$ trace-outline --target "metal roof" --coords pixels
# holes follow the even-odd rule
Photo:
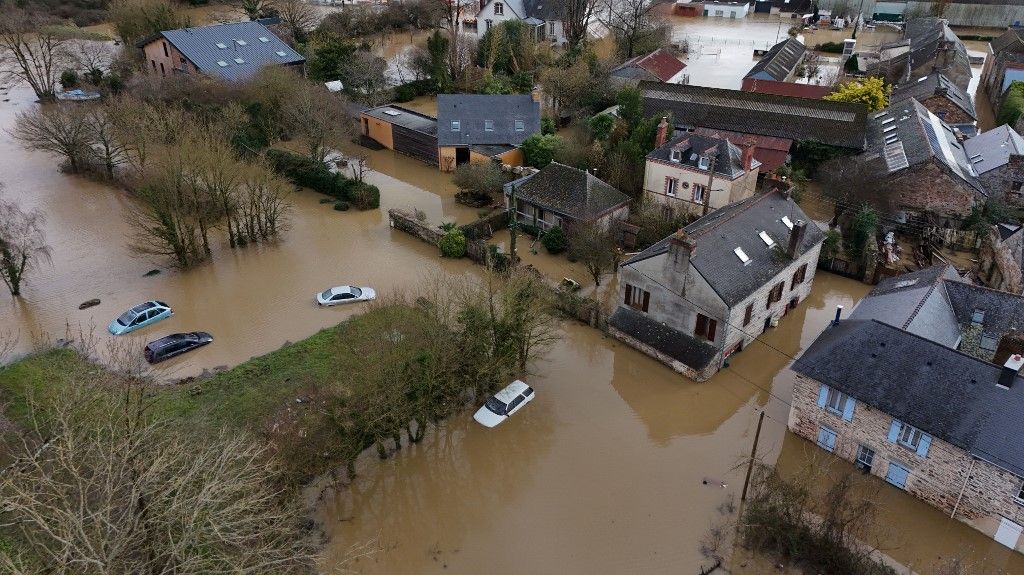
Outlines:
[[[265,65],[291,65],[304,63],[305,59],[259,22],[238,22],[210,26],[161,31],[158,37],[146,44],[158,41],[162,36],[203,73],[229,80],[240,80],[251,76]]]
[[[517,146],[530,135],[540,132],[541,115],[539,103],[529,94],[504,95],[462,94],[439,94],[437,98],[438,146],[496,145],[500,144]]]
[[[421,133],[433,135],[437,134],[437,119],[410,109],[394,105],[384,105],[360,111],[362,114],[413,130]]]

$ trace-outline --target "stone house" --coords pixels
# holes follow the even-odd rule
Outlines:
[[[988,238],[983,241],[978,258],[977,276],[984,285],[1002,291],[1019,294],[1024,293],[1024,226],[1008,223],[1001,223],[990,227]]]
[[[1024,445],[1017,441],[1016,431],[1024,405],[1024,381],[1021,377],[1023,343],[1011,326],[1020,326],[1024,316],[1024,298],[964,283],[950,267],[938,266],[882,281],[849,317],[829,326],[793,365],[796,376],[788,426],[796,434],[989,535],[1011,549],[1024,550],[1020,536],[1024,519]],[[990,330],[1004,332],[994,353],[979,339]]]
[[[534,38],[538,41],[548,41],[553,45],[562,46],[566,41],[561,12],[563,8],[562,3],[542,0],[481,0],[482,5],[476,16],[476,33],[478,40],[482,38],[484,34],[494,26],[506,21],[517,20],[528,26],[533,30]]]
[[[961,89],[967,90],[972,77],[970,59],[965,45],[949,27],[945,20],[934,17],[923,17],[913,19],[906,23],[903,38],[899,41],[883,44],[873,53],[858,52],[858,58],[862,69],[870,75],[884,77],[888,83],[897,85],[927,76],[936,71],[941,72]]]
[[[698,216],[751,196],[755,193],[760,163],[754,157],[754,143],[747,143],[742,150],[727,138],[718,138],[688,133],[666,142],[668,125],[664,119],[658,129],[655,149],[645,157],[644,194],[646,203],[661,206],[667,215],[686,213]]]
[[[437,162],[441,171],[447,172],[464,163],[475,161],[489,161],[516,166],[522,165],[524,158],[519,147],[526,138],[541,131],[540,104],[536,95],[527,94],[505,95],[462,94],[439,94],[437,98]]]
[[[979,88],[983,88],[996,115],[1000,112],[1001,105],[1008,88],[1013,81],[1024,81],[1024,31],[1020,28],[1009,28],[1006,32],[989,42],[989,53],[986,58],[982,72]]]
[[[610,334],[697,381],[705,381],[719,370],[731,355],[741,350],[764,331],[772,327],[809,295],[824,234],[786,193],[769,192],[733,203],[694,221],[671,236],[625,261],[617,272],[622,299],[608,322]]]
[[[250,21],[162,31],[140,41],[137,46],[143,50],[149,73],[165,76],[179,74],[202,74],[230,81],[243,80],[253,75],[264,66],[283,66],[295,69],[300,73],[304,73],[305,58],[272,33],[262,22]]]
[[[914,99],[950,126],[956,128],[969,135],[974,133],[977,116],[971,96],[965,91],[940,72],[936,71],[926,76],[905,82],[893,89],[889,99],[890,106],[910,99]]]
[[[987,131],[966,140],[963,144],[969,160],[977,173],[981,184],[989,198],[997,199],[1008,204],[1024,206],[1024,139],[1011,127],[1004,125]]]
[[[628,216],[630,197],[588,172],[555,162],[551,162],[541,170],[505,185],[504,192],[507,209],[512,209],[512,197],[514,192],[517,218],[519,222],[536,227],[543,231],[560,226],[568,231],[575,224],[594,224],[607,229],[615,220],[624,219]]]
[[[954,130],[947,124],[915,100],[911,98],[871,115],[868,122],[868,150],[856,157],[853,161],[866,163],[868,172],[879,174],[882,186],[892,194],[884,198],[891,210],[900,212],[910,220],[932,216],[948,219],[961,219],[969,216],[973,208],[983,203],[986,197],[976,172]]]

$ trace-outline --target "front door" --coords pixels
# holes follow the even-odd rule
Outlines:
[[[1022,530],[1022,526],[1002,516],[997,532],[994,537],[995,541],[1011,549],[1016,549]]]
[[[465,147],[457,147],[455,150],[456,165],[461,165],[470,162],[470,152],[469,148]]]
[[[886,481],[895,486],[905,490],[907,479],[910,473],[907,469],[900,465],[890,462],[887,472]]]
[[[764,332],[768,330],[771,327],[772,317],[770,314],[769,316],[765,318],[763,329],[762,331]]]

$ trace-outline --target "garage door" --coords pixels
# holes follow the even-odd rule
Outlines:
[[[393,138],[394,150],[408,155],[435,166],[438,160],[437,136],[415,131],[401,126],[393,125]]]
[[[1012,549],[1016,549],[1022,530],[1022,526],[1002,516],[1000,524],[994,538],[997,542]]]

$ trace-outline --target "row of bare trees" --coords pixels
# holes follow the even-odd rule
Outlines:
[[[51,249],[46,242],[44,232],[45,217],[39,210],[24,210],[16,201],[6,199],[0,194],[0,278],[14,297],[20,295],[21,286],[27,273],[50,259]],[[0,183],[0,193],[4,190]]]

